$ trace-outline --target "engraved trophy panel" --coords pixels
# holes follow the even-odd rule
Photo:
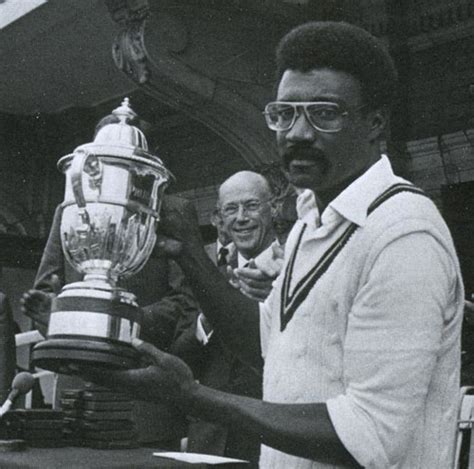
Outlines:
[[[162,176],[151,171],[142,164],[136,163],[132,166],[117,165],[113,158],[101,157],[101,177],[98,183],[96,177],[89,175],[85,170],[82,174],[82,195],[84,203],[80,206],[76,201],[71,183],[67,183],[61,227],[62,244],[66,257],[78,272],[85,274],[97,273],[101,264],[103,272],[110,274],[112,280],[134,274],[141,268],[148,258],[155,243],[155,230],[158,219],[159,208],[158,203],[161,199],[165,180]],[[70,168],[65,168],[68,182],[73,175]]]
[[[58,166],[66,175],[66,186],[60,228],[61,243],[66,260],[84,277],[82,281],[66,285],[53,301],[47,340],[36,345],[33,351],[33,361],[38,367],[69,373],[71,364],[89,364],[126,368],[136,366],[137,354],[131,346],[131,340],[140,334],[141,313],[134,295],[117,286],[117,280],[135,274],[144,266],[152,252],[156,239],[156,230],[162,198],[171,176],[159,158],[149,153],[146,140],[141,131],[129,123],[135,116],[126,98],[121,106],[112,112],[119,120],[100,129],[93,142],[80,146],[71,154],[60,159]]]

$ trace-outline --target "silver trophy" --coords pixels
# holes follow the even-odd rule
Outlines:
[[[33,362],[36,366],[64,373],[72,372],[71,364],[129,368],[137,366],[137,354],[130,342],[139,335],[142,313],[133,294],[117,286],[118,279],[136,274],[147,261],[154,247],[161,203],[164,191],[172,177],[159,158],[148,152],[148,145],[142,132],[130,123],[136,116],[126,97],[121,106],[112,112],[119,121],[104,126],[98,131],[94,141],[80,146],[73,153],[60,158],[58,168],[66,174],[66,185],[60,230],[62,246],[67,261],[84,277],[82,281],[65,285],[59,295],[53,300],[47,339],[33,347]]]

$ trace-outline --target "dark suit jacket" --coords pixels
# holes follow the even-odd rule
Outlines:
[[[212,243],[211,243],[204,246],[205,251],[208,256],[216,266],[217,262],[217,241]]]
[[[195,301],[189,288],[184,283],[184,277],[179,267],[175,262],[159,256],[154,252],[148,261],[140,272],[120,283],[120,285],[137,296],[137,300],[144,312],[144,319],[141,336],[145,340],[163,350],[168,351],[175,338],[183,330],[191,328],[198,314]],[[60,235],[61,207],[57,207],[49,236],[35,280],[34,288],[43,291],[52,292],[51,275],[57,274],[62,284],[78,281],[82,278],[65,259],[61,246]],[[157,419],[163,418],[162,424],[170,439],[185,432],[185,418],[174,411],[171,412],[163,407],[162,415],[156,415]],[[158,439],[163,439],[167,435],[160,435]]]
[[[203,347],[195,337],[197,319],[193,328],[186,329],[177,339],[172,347],[172,352],[179,356],[189,364],[200,383],[209,387],[234,394],[261,399],[262,395],[262,371],[250,367],[242,362],[226,347],[217,330],[214,331],[209,343]],[[258,461],[260,450],[260,442],[255,436],[244,434],[240,431],[192,418],[188,430],[188,451],[193,452],[213,454],[250,460],[252,467],[258,467]],[[235,250],[228,262],[230,266],[237,267],[237,253]]]
[[[14,325],[12,311],[8,299],[4,293],[0,292],[0,400],[2,404],[5,401],[8,395],[9,389],[15,374],[16,362],[16,350]]]

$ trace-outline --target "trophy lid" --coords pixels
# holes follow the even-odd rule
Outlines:
[[[99,122],[95,137],[93,142],[84,144],[77,147],[72,154],[69,154],[61,158],[58,163],[59,169],[64,170],[65,165],[69,162],[77,151],[82,151],[99,156],[108,156],[126,160],[136,161],[150,166],[162,173],[166,177],[173,177],[171,173],[167,170],[159,157],[150,153],[148,148],[148,144],[143,132],[131,123],[137,116],[130,105],[129,98],[125,97],[120,106],[113,110],[111,115],[105,117]]]
[[[148,152],[148,145],[145,137],[142,131],[130,123],[138,116],[130,106],[129,98],[125,98],[120,106],[112,111],[111,115],[105,117],[98,125],[100,127],[96,132],[94,143],[106,145],[110,143],[137,147]],[[117,119],[112,121],[112,114]],[[101,122],[107,120],[110,122]]]

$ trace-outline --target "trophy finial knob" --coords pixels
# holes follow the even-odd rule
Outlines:
[[[128,97],[125,97],[121,104],[121,106],[112,111],[112,114],[118,117],[121,123],[125,124],[137,117],[137,115],[130,106],[130,102]]]

